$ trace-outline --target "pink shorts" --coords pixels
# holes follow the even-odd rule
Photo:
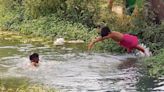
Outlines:
[[[119,44],[129,50],[131,50],[137,46],[138,44],[138,38],[135,36],[127,34],[124,34],[123,38],[122,39],[119,43]]]

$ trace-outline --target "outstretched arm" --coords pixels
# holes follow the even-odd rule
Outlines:
[[[103,37],[98,37],[90,42],[88,46],[88,50],[90,50],[96,42],[103,41],[105,39],[110,38],[107,36]]]

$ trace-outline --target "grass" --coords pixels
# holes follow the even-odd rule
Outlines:
[[[13,40],[13,45],[15,41],[18,43],[32,43],[36,44],[39,43],[43,45],[47,45],[53,42],[51,41],[53,40],[47,39],[49,38],[44,38],[39,36],[33,35],[26,35],[19,33],[21,32],[11,31],[0,31],[0,38],[7,41],[7,40],[12,42]]]
[[[155,56],[148,58],[144,60],[148,68],[149,72],[150,75],[156,77],[160,77],[164,75],[164,66],[163,68],[164,64],[164,49],[161,49],[160,53]]]
[[[29,82],[30,80],[26,78],[1,78],[0,81],[0,92],[57,92],[55,89],[51,88],[38,84],[33,84]]]

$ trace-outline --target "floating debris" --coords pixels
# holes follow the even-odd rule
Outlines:
[[[65,42],[64,38],[57,38],[54,42],[53,44],[56,45],[64,45]]]

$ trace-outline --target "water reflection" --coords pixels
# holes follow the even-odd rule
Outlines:
[[[127,58],[126,60],[122,60],[121,64],[119,64],[118,68],[121,69],[127,69],[132,67],[136,67],[136,64],[134,64],[138,61],[137,60],[136,58]]]

